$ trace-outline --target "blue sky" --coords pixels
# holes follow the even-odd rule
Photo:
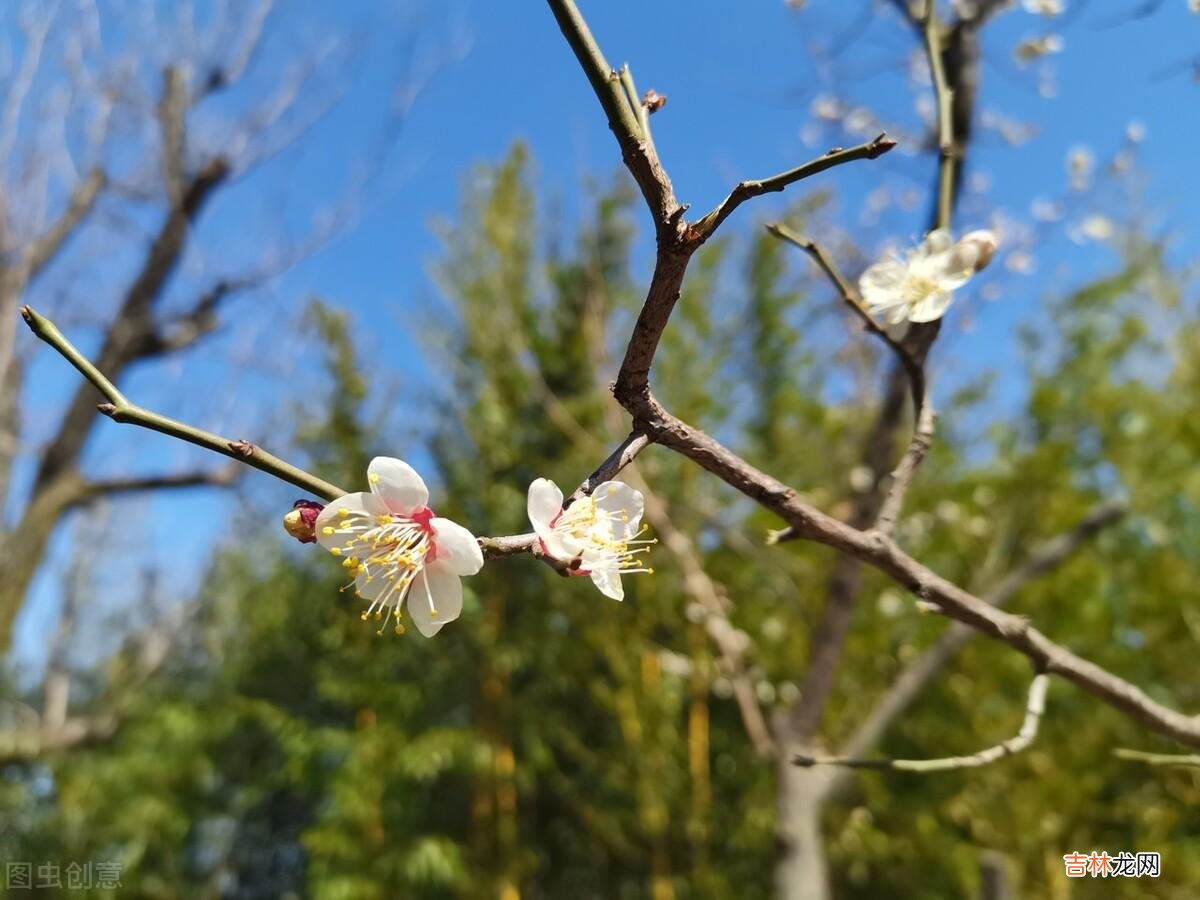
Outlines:
[[[587,83],[542,2],[447,2],[415,9],[356,0],[334,4],[282,1],[268,27],[277,35],[250,78],[268,77],[289,48],[328,34],[345,33],[357,48],[337,78],[350,86],[341,106],[314,130],[304,146],[235,186],[201,221],[199,238],[232,260],[253,261],[263,241],[282,230],[302,232],[316,210],[368,165],[380,168],[352,228],[285,276],[253,308],[235,307],[252,336],[223,339],[239,353],[237,363],[217,366],[201,354],[131,373],[127,392],[190,419],[225,422],[256,436],[287,419],[276,398],[289,395],[288,369],[279,367],[279,326],[313,293],[354,311],[365,348],[384,383],[398,382],[397,403],[423,381],[419,336],[410,325],[436,308],[437,296],[428,273],[439,252],[430,220],[453,215],[462,181],[472,164],[497,160],[519,138],[532,148],[540,183],[568,215],[581,209],[581,178],[607,177],[620,166],[617,150]],[[891,10],[880,10],[859,34],[860,2],[810,0],[797,12],[779,0],[732,3],[727,0],[581,0],[581,7],[612,64],[630,62],[640,89],[654,88],[670,99],[654,120],[656,142],[681,198],[695,211],[711,208],[740,178],[764,177],[818,155],[831,145],[859,143],[865,136],[814,130],[812,108],[817,97],[836,96],[911,134],[919,130],[907,62],[913,39]],[[1195,258],[1200,242],[1194,222],[1196,109],[1200,91],[1185,74],[1156,78],[1165,65],[1188,59],[1200,50],[1200,16],[1187,14],[1185,0],[1169,0],[1155,16],[1114,28],[1102,26],[1136,3],[1104,0],[1063,26],[1064,52],[1047,60],[1057,86],[1053,98],[1038,95],[1038,65],[1017,67],[1011,53],[1019,41],[1057,27],[1018,8],[1000,17],[986,32],[980,110],[1034,126],[1033,136],[1019,147],[1008,146],[992,129],[980,129],[970,168],[988,181],[964,207],[963,226],[983,225],[1000,210],[1011,220],[1027,220],[1035,198],[1059,198],[1066,189],[1065,159],[1072,146],[1087,145],[1101,161],[1124,145],[1129,122],[1145,125],[1137,159],[1148,174],[1144,195],[1135,199],[1159,234],[1171,235],[1175,259]],[[946,349],[946,382],[1003,359],[1014,323],[1034,314],[1040,297],[1113,263],[1111,253],[1066,238],[1070,216],[1037,242],[1034,275],[1003,277],[1004,296],[974,310],[975,328],[958,334]],[[864,234],[869,248],[889,236],[906,243],[923,229],[932,160],[910,144],[877,161],[843,167],[819,178],[839,192],[835,224]],[[170,585],[185,594],[209,543],[231,514],[230,500],[193,494],[125,508],[145,542],[146,562],[171,571]],[[101,465],[166,468],[204,458],[158,439],[108,425],[92,456]],[[34,670],[56,613],[58,574],[66,541],[61,541],[18,625],[17,658]],[[425,75],[392,153],[380,158],[378,136],[398,82],[414,68]],[[870,228],[859,224],[872,192],[882,186],[923,192],[915,210],[891,205]],[[74,386],[60,362],[42,353],[30,389],[40,397],[59,397]],[[774,195],[746,206],[725,228],[745,233],[788,202]],[[255,497],[286,509],[296,492],[253,474]],[[100,284],[115,283],[123,270],[117,261],[96,274]],[[831,57],[830,42],[853,32],[857,38]],[[104,588],[121,596],[127,576]],[[209,385],[201,397],[186,390],[196,382]],[[252,364],[258,350],[269,363]],[[40,434],[53,422],[34,422]]]

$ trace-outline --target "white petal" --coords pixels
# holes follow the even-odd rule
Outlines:
[[[389,584],[386,576],[376,574],[369,578],[366,572],[359,571],[355,579],[355,588],[358,595],[367,600],[374,600],[384,589]]]
[[[554,482],[545,478],[538,478],[530,484],[527,496],[527,514],[534,529],[544,541],[550,532],[550,524],[562,511],[563,493]]]
[[[945,229],[936,229],[928,233],[917,251],[918,255],[931,256],[942,253],[950,249],[953,243],[950,233]]]
[[[946,290],[934,292],[913,306],[912,312],[909,316],[910,321],[917,323],[930,322],[941,318],[949,307],[952,297],[951,291]]]
[[[412,467],[401,460],[389,457],[375,457],[368,466],[368,475],[372,492],[382,499],[392,513],[406,515],[426,507],[428,500],[428,491],[424,482]]]
[[[465,528],[448,519],[436,517],[430,520],[430,525],[434,532],[434,543],[436,547],[436,561],[443,563],[448,569],[461,576],[477,574],[482,567],[484,561],[481,549],[475,536]]]
[[[947,279],[962,278],[962,283],[975,272],[980,259],[982,250],[981,246],[975,243],[966,243],[960,242],[945,256],[944,267],[941,277],[943,281]]]
[[[593,569],[590,574],[591,579],[601,593],[615,600],[622,601],[624,597],[624,593],[619,572],[616,568],[603,568],[601,569]]]
[[[952,291],[962,286],[970,280],[972,273],[971,269],[959,270],[955,271],[949,270],[938,279],[939,288],[946,291]]]
[[[372,518],[387,512],[383,503],[373,494],[366,492],[360,492],[345,495],[329,503],[318,516],[315,525],[315,533],[318,543],[327,549],[345,546],[350,536],[344,533],[338,534],[336,530],[344,523],[364,515]],[[324,528],[331,528],[335,530],[334,534],[326,534]],[[349,515],[343,517],[339,511],[344,508]]]
[[[907,269],[900,261],[889,259],[872,265],[860,276],[859,285],[861,294],[868,303],[879,304],[892,302],[900,291],[907,276]]]
[[[994,255],[998,246],[998,240],[996,234],[990,230],[984,229],[969,232],[961,238],[955,249],[970,248],[974,250],[974,262],[971,269],[975,272],[980,271],[988,266]]]
[[[548,556],[558,561],[569,562],[578,556],[582,548],[582,542],[568,535],[560,535],[553,532],[543,534],[539,533],[539,538],[543,547],[543,552]]]
[[[418,574],[409,592],[406,604],[409,615],[422,635],[432,637],[447,623],[457,619],[461,614],[463,603],[463,592],[460,578],[446,567],[435,563]]]
[[[622,482],[610,481],[599,484],[592,495],[597,507],[613,516],[613,536],[618,540],[626,540],[632,538],[639,529],[644,509],[644,495]]]

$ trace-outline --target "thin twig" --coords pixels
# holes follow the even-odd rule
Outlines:
[[[891,476],[891,482],[875,522],[875,528],[883,534],[891,534],[899,517],[906,495],[918,468],[923,461],[932,444],[936,423],[936,414],[931,403],[927,401],[919,409],[916,427],[907,449]]]
[[[739,206],[748,199],[767,193],[784,191],[790,185],[841,164],[862,159],[875,159],[897,146],[897,142],[889,138],[884,132],[870,141],[848,149],[834,148],[816,159],[795,168],[762,180],[748,180],[740,182],[716,208],[691,226],[691,235],[699,240],[704,240]]]
[[[819,244],[778,222],[765,226],[770,233],[806,252],[831,281],[843,301],[863,323],[866,330],[883,341],[894,354],[908,376],[915,409],[922,409],[925,402],[925,377],[922,367],[902,344],[891,337],[885,328],[878,323],[870,313],[858,292],[843,275],[832,260]]]
[[[930,648],[891,679],[889,687],[840,749],[843,755],[854,757],[863,755],[881,740],[888,728],[902,715],[978,632],[965,625],[954,622]],[[1026,559],[980,597],[995,608],[1003,608],[1028,584],[1058,567],[1103,529],[1117,522],[1125,515],[1126,508],[1122,503],[1108,502],[1097,506],[1072,529],[1040,545]],[[839,784],[836,780],[830,787],[834,791]]]
[[[952,221],[958,153],[954,130],[953,111],[954,93],[947,79],[944,62],[941,29],[935,2],[928,0],[922,22],[922,34],[935,92],[939,157],[939,178],[938,182],[936,224],[938,228],[949,229]]]
[[[1024,721],[1016,736],[971,755],[922,760],[876,759],[845,756],[832,756],[818,757],[798,754],[793,757],[793,763],[801,767],[828,766],[926,773],[984,766],[1027,749],[1035,739],[1045,706],[1045,697],[1049,682],[1048,675],[1039,672],[1030,685]]]
[[[53,323],[26,305],[21,311],[23,318],[35,335],[52,347],[78,370],[108,401],[97,408],[116,422],[137,425],[208,449],[265,472],[324,499],[331,500],[343,495],[345,491],[279,458],[244,440],[232,440],[150,411],[130,402],[58,329]]]
[[[1195,767],[1200,768],[1200,755],[1159,754],[1124,748],[1115,748],[1113,754],[1118,758],[1131,761],[1142,762],[1152,766]]]

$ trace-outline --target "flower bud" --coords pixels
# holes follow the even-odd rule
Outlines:
[[[315,526],[318,515],[324,509],[324,505],[313,501],[301,499],[295,502],[291,511],[283,517],[283,525],[287,533],[302,543],[312,543],[316,541]]]
[[[972,270],[978,272],[987,267],[994,255],[998,244],[995,234],[989,230],[983,229],[970,232],[962,237],[957,244],[956,250],[960,256],[967,260],[973,259]]]

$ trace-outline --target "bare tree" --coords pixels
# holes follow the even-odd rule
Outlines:
[[[55,425],[39,454],[31,488],[18,507],[11,486],[12,467],[23,432],[20,402],[28,353],[18,347],[13,329],[17,311],[31,290],[44,290],[53,269],[85,264],[110,272],[120,264],[103,260],[132,258],[132,265],[98,298],[94,285],[105,280],[88,277],[86,294],[71,285],[55,290],[59,310],[100,326],[98,365],[115,380],[139,363],[161,360],[201,343],[218,328],[224,307],[237,296],[258,289],[316,248],[346,217],[340,210],[309,236],[262,248],[253,263],[225,263],[225,269],[182,278],[181,265],[204,255],[197,237],[196,223],[238,180],[304,138],[346,92],[338,65],[339,44],[295,45],[289,65],[254,66],[268,42],[273,0],[217,5],[210,21],[196,23],[189,3],[176,8],[136,7],[124,11],[83,2],[67,10],[31,1],[15,12],[22,37],[21,57],[8,76],[0,125],[0,361],[0,510],[7,505],[15,518],[0,527],[0,644],[9,644],[13,622],[55,529],[67,513],[107,496],[230,484],[237,467],[214,467],[108,478],[91,477],[82,464],[84,450],[96,430],[95,406],[102,398],[90,384],[81,384],[61,411],[39,405],[23,412],[27,424]],[[101,37],[107,30],[126,32],[125,42],[111,49]],[[152,223],[148,234],[129,229],[129,222]],[[345,196],[320,198],[317,205],[347,201]],[[195,292],[190,301],[178,302],[188,289]],[[236,102],[225,101],[236,88]]]

